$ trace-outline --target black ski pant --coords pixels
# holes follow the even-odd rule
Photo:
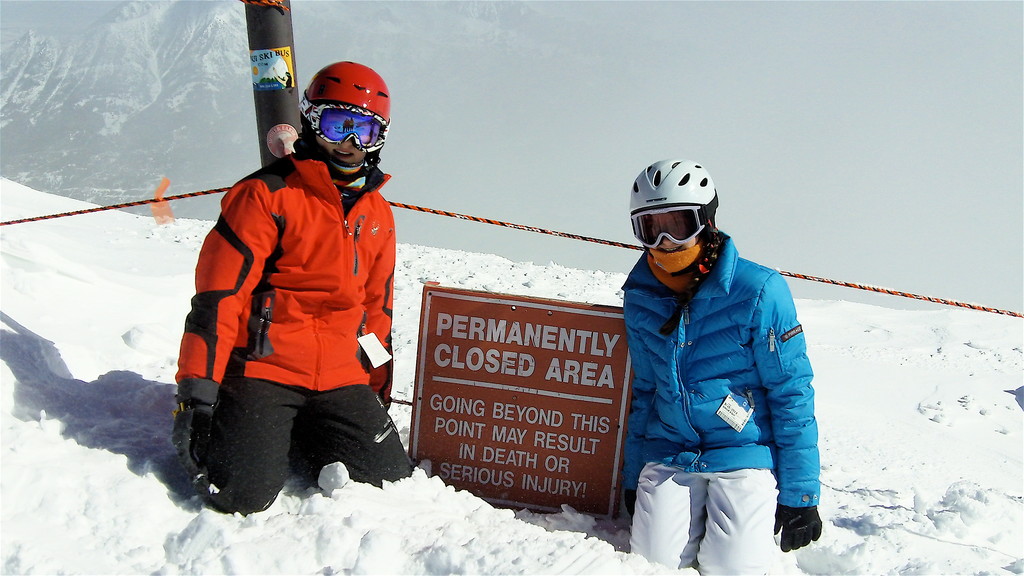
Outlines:
[[[210,480],[216,490],[208,499],[210,505],[224,512],[246,514],[264,510],[272,504],[294,469],[315,481],[323,466],[340,461],[345,465],[352,480],[381,486],[383,481],[394,481],[411,475],[412,467],[395,426],[376,393],[368,385],[352,385],[329,391],[319,392],[253,379],[226,379],[221,387],[213,418],[211,438],[205,460]]]

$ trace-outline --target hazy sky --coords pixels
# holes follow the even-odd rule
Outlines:
[[[629,243],[628,189],[637,173],[653,161],[676,157],[701,161],[713,176],[720,196],[719,225],[736,239],[741,255],[775,268],[1021,311],[1024,307],[1024,61],[1024,2],[543,2],[486,4],[470,15],[465,5],[418,2],[339,2],[292,0],[299,83],[326,63],[350,58],[373,66],[385,77],[393,94],[393,125],[381,166],[395,175],[384,194],[391,200]],[[399,241],[499,254],[513,259],[626,272],[640,253],[398,210]],[[94,2],[0,0],[3,41],[29,26],[46,33],[71,33],[61,23],[99,13]],[[791,279],[797,297],[856,300],[898,307],[912,302]],[[487,18],[489,11],[502,12],[500,27]]]

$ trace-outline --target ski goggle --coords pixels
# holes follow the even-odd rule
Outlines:
[[[314,105],[303,96],[302,101],[302,111],[316,133],[323,139],[333,143],[339,143],[351,139],[359,150],[370,152],[382,148],[389,127],[384,119],[362,108],[342,103],[333,103]]]
[[[647,248],[656,248],[665,238],[676,244],[682,244],[696,237],[705,227],[702,216],[703,212],[702,206],[676,206],[639,212],[631,216],[632,224],[635,237]]]

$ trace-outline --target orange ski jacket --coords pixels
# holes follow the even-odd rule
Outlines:
[[[236,183],[221,200],[221,215],[200,250],[196,273],[196,288],[181,344],[176,380],[201,379],[221,383],[226,376],[254,378],[320,391],[358,384],[370,384],[386,405],[390,400],[392,361],[374,369],[356,339],[372,332],[390,354],[396,240],[392,210],[378,190],[390,177],[375,168],[368,174],[364,192],[345,215],[339,192],[323,162],[293,155],[281,159]]]

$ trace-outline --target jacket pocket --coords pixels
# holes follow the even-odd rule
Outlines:
[[[366,323],[368,315],[366,311],[364,311],[358,328],[356,332],[356,350],[357,358],[361,366],[366,373],[370,374],[373,369],[371,361],[357,340],[367,333],[366,327]]]
[[[767,336],[767,347],[772,363],[772,367],[781,374],[784,370],[781,347],[780,349],[780,342],[773,328],[769,328]]]
[[[708,449],[743,445],[757,442],[761,434],[760,427],[762,423],[757,422],[760,416],[756,391],[748,387],[733,387],[727,379],[713,379],[690,385],[687,393],[690,407],[689,414],[693,427],[700,436],[701,446]],[[732,406],[732,411],[722,408],[727,402]]]
[[[272,322],[276,292],[272,289],[266,291],[254,293],[252,299],[252,308],[248,324],[249,334],[249,347],[248,359],[253,360],[263,358],[273,354],[274,350],[270,338],[270,330]]]

